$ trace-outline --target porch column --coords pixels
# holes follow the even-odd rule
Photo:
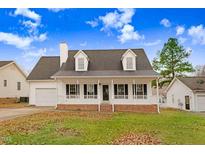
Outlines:
[[[98,89],[97,87],[98,91],[97,96],[99,102],[98,105],[98,110],[100,113],[100,104],[101,102],[100,93],[101,95],[100,90],[100,80],[98,80]]]
[[[157,107],[158,113],[160,113],[159,104],[159,88],[158,83],[159,85],[158,81],[159,83],[159,78],[156,79],[157,90],[156,88],[157,92]]]
[[[113,95],[114,91],[113,93],[114,89],[113,80],[111,82],[111,98],[114,99],[114,93]]]

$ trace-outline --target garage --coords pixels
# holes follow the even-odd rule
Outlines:
[[[197,95],[197,101],[198,111],[205,111],[205,95]]]
[[[36,106],[56,106],[57,102],[57,92],[56,88],[36,88]]]

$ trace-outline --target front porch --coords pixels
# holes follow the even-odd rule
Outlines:
[[[106,110],[113,111],[130,108],[129,110],[132,110],[130,104],[131,105],[135,105],[138,109],[152,105],[156,106],[157,102],[156,97],[152,96],[151,87],[151,81],[155,78],[79,78],[77,79],[72,78],[57,80],[58,97],[58,108],[68,108],[68,105],[71,110],[95,110],[99,111]],[[130,107],[124,107],[127,106],[129,105]],[[136,107],[131,106],[135,109]],[[61,107],[59,107],[60,103]],[[67,107],[64,106],[67,105]]]

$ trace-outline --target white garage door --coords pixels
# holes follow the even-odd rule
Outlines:
[[[197,99],[198,111],[205,111],[205,95],[197,95]]]
[[[36,106],[55,106],[57,103],[57,90],[54,88],[37,88],[36,91]]]

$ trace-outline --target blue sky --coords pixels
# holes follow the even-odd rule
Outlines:
[[[188,50],[192,49],[192,54],[189,60],[195,65],[201,65],[205,63],[205,15],[205,9],[0,9],[0,60],[16,60],[22,67],[28,71],[31,70],[38,60],[41,55],[59,55],[59,43],[65,40],[68,44],[70,49],[102,49],[125,48],[144,48],[150,61],[155,57],[157,51],[161,49],[169,37],[174,37],[178,38],[181,44]]]

